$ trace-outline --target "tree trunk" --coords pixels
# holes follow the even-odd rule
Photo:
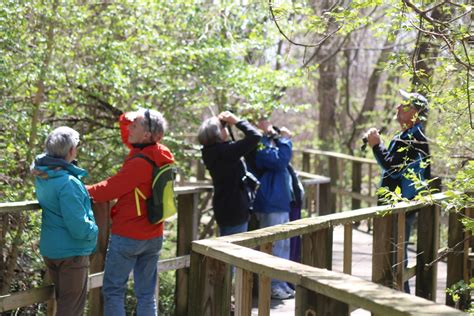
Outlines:
[[[439,46],[432,41],[431,37],[419,32],[418,36],[418,40],[413,57],[413,67],[412,90],[420,93],[425,94],[429,91],[428,87],[430,84],[434,69],[435,63],[431,62],[438,56],[439,50]],[[450,14],[442,12],[441,6],[434,9],[431,15],[431,18],[441,21],[449,19]],[[434,31],[439,32],[439,29]]]
[[[367,91],[364,100],[363,105],[354,122],[353,123],[353,129],[350,137],[346,144],[347,147],[352,148],[354,144],[359,137],[361,132],[365,128],[364,125],[367,121],[367,113],[374,110],[376,104],[378,89],[381,79],[383,72],[383,66],[388,60],[393,50],[394,46],[394,42],[390,39],[392,35],[388,35],[385,41],[384,46],[379,57],[375,66],[370,76],[368,83]]]
[[[319,137],[322,142],[322,148],[327,149],[331,148],[332,141],[334,140],[335,115],[337,91],[337,68],[336,70],[337,58],[335,55],[319,66],[319,74],[320,76],[317,84],[318,100],[320,105],[319,124]]]

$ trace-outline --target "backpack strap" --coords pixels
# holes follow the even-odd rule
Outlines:
[[[144,200],[148,199],[145,196],[137,186],[134,190],[136,207],[137,211],[137,215],[140,216],[142,215],[139,198],[140,197]],[[143,154],[139,153],[129,158],[128,160],[131,160],[135,158],[141,158],[145,160],[154,167],[157,167],[156,163],[152,160]],[[152,180],[153,182],[153,177]]]
[[[135,155],[128,159],[129,160],[136,158],[141,158],[145,160],[153,166],[157,166],[155,162],[143,154],[139,153]]]

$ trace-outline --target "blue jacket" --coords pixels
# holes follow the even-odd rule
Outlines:
[[[284,212],[290,212],[290,203],[292,199],[290,184],[290,175],[288,171],[288,166],[291,160],[292,152],[292,143],[290,139],[284,138],[275,139],[275,144],[273,147],[271,138],[264,136],[261,140],[255,155],[255,162],[256,172],[253,172],[259,177],[260,185],[254,204],[254,211],[263,213]]]
[[[413,199],[420,189],[415,188],[414,182],[410,177],[411,171],[422,181],[427,180],[431,178],[430,165],[430,154],[428,142],[424,133],[422,123],[417,123],[412,127],[395,136],[387,149],[382,143],[373,147],[373,152],[376,159],[382,170],[382,174],[381,187],[387,187],[391,192],[395,191],[396,187],[400,187],[402,197],[409,199]]]
[[[42,219],[40,243],[40,252],[42,256],[54,259],[66,258],[68,257],[89,255],[95,251],[98,233],[98,228],[95,222],[91,206],[90,196],[80,178],[87,175],[86,171],[66,161],[43,154],[36,158],[33,167],[33,172],[36,176],[35,181],[36,196],[42,209]]]

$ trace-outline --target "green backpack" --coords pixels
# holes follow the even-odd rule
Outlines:
[[[141,158],[145,160],[153,166],[152,175],[152,196],[146,200],[147,208],[147,215],[148,219],[151,224],[156,224],[160,223],[177,212],[176,202],[174,190],[174,182],[177,172],[174,164],[167,164],[159,168],[154,161],[142,154],[137,154],[131,158]]]

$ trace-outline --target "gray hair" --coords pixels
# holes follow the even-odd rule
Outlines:
[[[141,123],[145,130],[151,133],[153,138],[160,136],[163,136],[167,128],[168,124],[166,120],[163,115],[159,112],[155,110],[143,109],[138,109],[138,113],[144,117]]]
[[[48,136],[45,143],[45,150],[47,155],[58,158],[66,158],[67,155],[71,148],[77,147],[79,143],[79,138],[80,134],[72,128],[66,126],[62,126],[53,130]]]
[[[200,144],[204,146],[211,145],[216,144],[214,143],[222,142],[221,135],[221,125],[220,120],[216,117],[212,117],[205,120],[201,125],[198,131],[198,140]]]

